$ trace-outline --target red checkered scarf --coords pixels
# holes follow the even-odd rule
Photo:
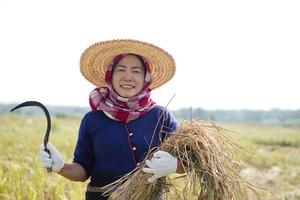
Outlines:
[[[149,86],[152,81],[151,76],[149,63],[142,57],[146,71],[144,85],[142,91],[138,95],[128,98],[124,98],[120,96],[113,90],[112,83],[112,78],[113,68],[114,64],[118,62],[129,54],[122,54],[115,57],[110,65],[108,66],[105,77],[105,80],[108,86],[109,87],[103,87],[94,89],[90,94],[89,98],[90,106],[93,111],[99,110],[103,110],[106,115],[115,120],[118,121],[128,122],[138,118],[146,113],[154,107],[155,102],[151,100],[150,96],[151,90]]]

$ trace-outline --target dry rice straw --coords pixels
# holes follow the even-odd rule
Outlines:
[[[253,192],[259,197],[255,191],[256,187],[244,180],[239,174],[240,168],[239,161],[237,157],[237,151],[240,147],[225,136],[223,129],[206,120],[182,121],[176,131],[167,139],[166,139],[159,148],[154,151],[160,150],[167,151],[180,160],[185,172],[185,178],[183,182],[183,188],[179,188],[172,184],[172,180],[166,177],[158,179],[156,182],[150,184],[146,181],[151,175],[142,172],[142,169],[145,165],[143,161],[136,169],[115,182],[111,184],[118,188],[109,195],[109,200],[152,200],[163,191],[166,192],[172,189],[178,195],[178,199],[219,200],[247,200],[247,194],[249,190]],[[151,159],[153,152],[147,155],[145,159]]]

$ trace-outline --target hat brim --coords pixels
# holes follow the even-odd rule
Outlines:
[[[145,58],[149,62],[151,70],[152,82],[150,86],[151,90],[162,85],[168,81],[174,76],[176,68],[174,59],[171,55],[162,49],[158,47],[151,44],[135,40],[126,39],[124,40],[112,40],[96,43],[92,45],[84,51],[81,56],[80,63],[80,70],[82,74],[87,80],[93,84],[98,87],[104,87],[108,85],[105,82],[105,75],[108,65],[113,61],[114,57],[120,54],[126,54],[130,53],[139,55]]]

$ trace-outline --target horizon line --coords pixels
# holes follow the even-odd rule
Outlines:
[[[296,111],[300,110],[300,108],[285,108],[275,107],[267,109],[251,108],[243,107],[245,108],[206,108],[199,106],[195,107],[187,106],[183,106],[179,108],[172,108],[168,110],[177,111],[183,109],[191,109],[192,107],[192,110],[200,109],[208,111],[215,111],[219,110],[230,111],[238,111],[242,110],[257,111],[266,111],[279,110],[292,111]],[[48,103],[50,104],[44,104],[45,106],[52,107],[72,107],[85,108],[89,108],[89,105],[84,106],[84,105],[66,104],[54,104]],[[0,105],[10,105],[19,104],[23,102],[1,102],[0,100]]]

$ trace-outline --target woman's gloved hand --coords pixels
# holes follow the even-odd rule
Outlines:
[[[50,143],[49,144],[48,142],[47,147],[50,152],[50,157],[49,154],[45,151],[45,147],[44,144],[41,144],[40,147],[39,154],[42,167],[47,168],[52,168],[52,171],[55,172],[59,173],[63,168],[65,166],[65,162],[62,157],[62,156],[58,150]]]
[[[155,180],[159,178],[167,175],[171,173],[175,173],[177,170],[177,158],[176,158],[169,153],[164,151],[158,151],[154,153],[152,158],[151,160],[147,160],[145,161],[146,167],[143,168],[143,172],[153,174],[153,176],[148,179],[148,182],[151,183],[155,181]]]

